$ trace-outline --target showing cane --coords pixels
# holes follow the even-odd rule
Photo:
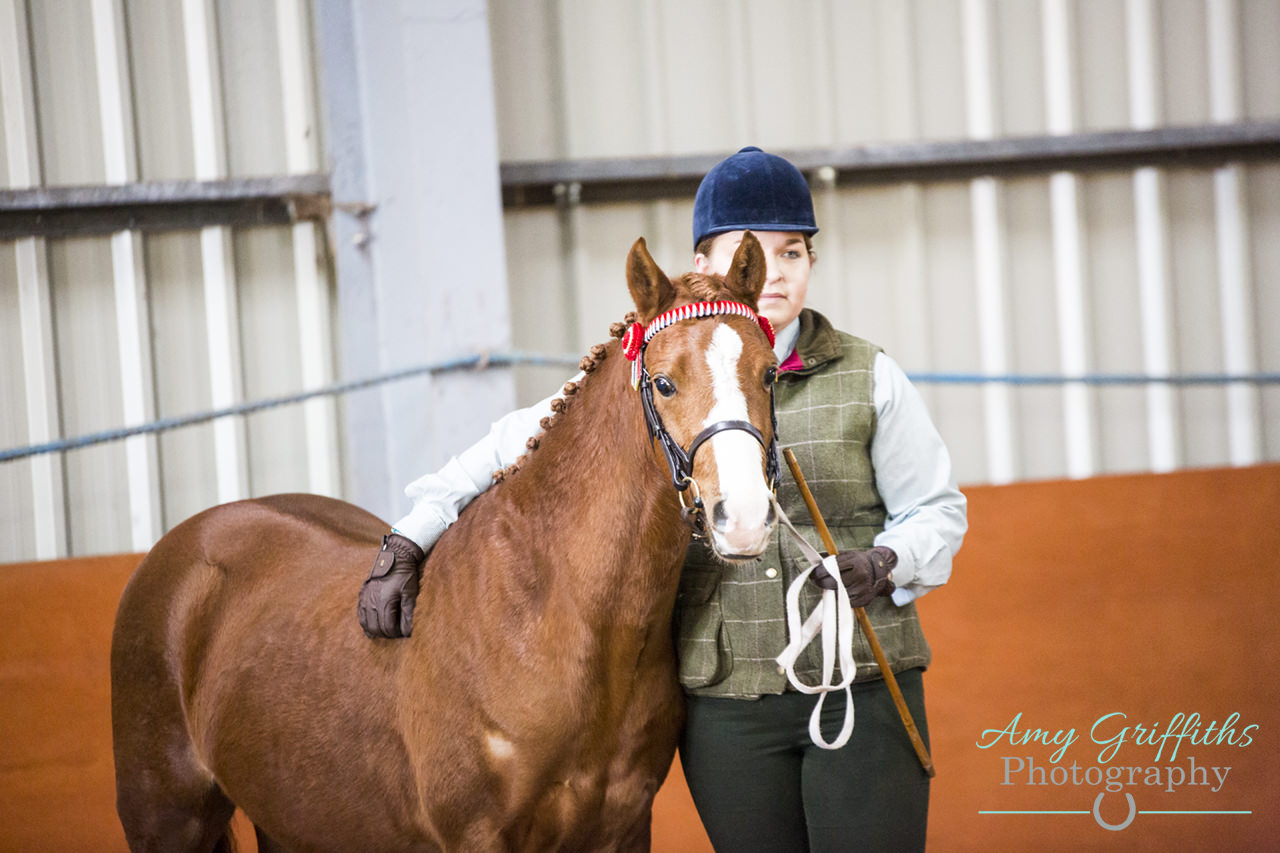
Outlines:
[[[912,718],[903,696],[864,608],[859,607],[854,609],[857,620],[870,646],[912,744],[926,774],[931,778],[936,773],[927,748]],[[816,527],[818,533],[828,553],[834,557],[837,553],[837,548],[804,478],[794,454],[790,448],[784,448],[783,454]]]

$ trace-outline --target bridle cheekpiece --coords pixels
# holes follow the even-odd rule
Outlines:
[[[766,451],[766,476],[771,490],[775,488],[778,474],[777,427],[773,391],[770,387],[770,413],[773,430],[772,440],[767,445],[761,433],[751,422],[740,420],[725,420],[710,425],[694,437],[687,451],[668,433],[654,404],[652,382],[644,363],[644,351],[648,343],[658,332],[684,320],[704,318],[720,315],[733,315],[745,317],[756,322],[765,334],[772,348],[775,341],[774,328],[769,320],[741,302],[727,300],[688,303],[660,314],[645,326],[635,322],[628,328],[621,342],[623,352],[632,365],[632,386],[640,391],[644,414],[650,437],[659,441],[669,466],[675,488],[680,492],[684,516],[698,534],[704,526],[700,490],[692,475],[694,457],[698,448],[716,433],[728,430],[742,430],[754,437]],[[686,504],[684,497],[691,484],[693,488],[692,504]]]

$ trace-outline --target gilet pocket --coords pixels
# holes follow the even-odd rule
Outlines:
[[[732,669],[732,658],[721,606],[720,584],[722,572],[718,567],[687,565],[682,575],[675,610],[676,642],[679,661],[679,680],[684,687],[693,689],[713,685],[728,677]]]

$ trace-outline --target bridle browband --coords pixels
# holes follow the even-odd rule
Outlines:
[[[766,452],[766,476],[771,491],[776,485],[779,467],[776,433],[777,427],[773,388],[770,388],[770,413],[773,436],[767,444],[759,429],[749,422],[742,420],[724,420],[709,425],[692,440],[686,452],[666,429],[654,403],[652,381],[645,365],[643,355],[649,341],[660,331],[680,321],[723,315],[743,316],[755,321],[765,333],[771,347],[775,340],[772,324],[745,304],[736,301],[719,300],[691,303],[662,313],[645,326],[635,323],[627,330],[622,342],[623,353],[632,363],[632,385],[639,390],[645,419],[650,438],[659,442],[669,467],[674,487],[680,492],[683,515],[697,533],[701,534],[705,523],[702,517],[703,505],[699,488],[692,475],[695,455],[698,449],[715,434],[729,430],[745,431],[758,441]],[[684,497],[691,484],[693,488],[692,504],[686,504]]]

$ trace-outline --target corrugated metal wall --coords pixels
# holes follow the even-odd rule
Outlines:
[[[746,144],[792,152],[881,142],[973,139],[1280,119],[1280,3],[1275,0],[580,0],[489,0],[500,154],[503,161],[726,154]],[[1280,368],[1280,163],[849,186],[816,171],[820,261],[809,298],[842,327],[880,342],[912,373],[1250,373]],[[0,241],[0,447],[13,447],[314,387],[333,377],[335,291],[324,228],[302,225]],[[0,0],[0,188],[300,174],[328,169],[319,127],[312,6],[304,0]],[[163,530],[205,506],[245,495],[297,489],[341,494],[339,423],[332,403],[319,402],[0,465],[0,561],[143,549]],[[964,484],[1280,460],[1280,390],[1275,386],[1044,386],[941,384],[921,383]],[[576,205],[569,187],[562,205],[509,208],[504,224],[515,347],[549,353],[582,352],[628,309],[621,268],[628,246],[642,234],[669,271],[689,268],[691,198]],[[524,369],[520,396],[532,401],[560,383],[563,370]],[[424,0],[421,12],[450,10]]]
[[[576,0],[544,4],[494,0],[490,8],[503,160],[730,153],[746,143],[786,152],[894,141],[977,139],[1280,118],[1280,4],[1270,0],[801,0],[640,0],[605,4]],[[1245,373],[1280,369],[1280,163],[1208,169],[1142,170],[867,187],[816,186],[819,257],[809,301],[843,328],[879,342],[911,372],[1082,374]],[[965,484],[1280,460],[1280,390],[1243,385],[1227,387],[921,385]],[[634,237],[645,234],[659,261],[677,272],[691,266],[690,200],[516,209],[506,216],[508,258],[518,347],[580,350],[627,308],[620,263]],[[550,375],[528,379],[522,394],[534,399],[555,383]]]
[[[323,229],[303,224],[283,226],[57,238],[32,237],[0,243],[0,381],[6,403],[0,414],[0,446],[13,447],[196,412],[320,384],[332,377],[331,280]],[[309,5],[301,0],[189,0],[159,3],[139,0],[0,0],[0,187],[9,189],[318,172],[321,160]],[[284,489],[338,493],[338,449],[331,403],[268,412],[0,465],[0,561],[145,549],[166,529],[194,512],[221,501]]]

